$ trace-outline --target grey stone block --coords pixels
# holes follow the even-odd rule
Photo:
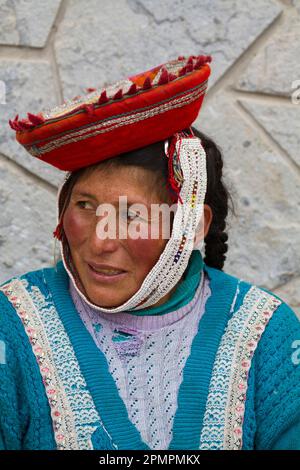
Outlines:
[[[241,103],[265,129],[270,136],[279,144],[300,167],[300,103],[297,105],[264,105],[243,100],[241,100]]]
[[[45,61],[24,61],[20,62],[9,60],[4,61],[0,61],[0,76],[6,86],[6,95],[5,104],[0,104],[0,152],[14,161],[40,177],[57,186],[62,173],[53,167],[44,163],[28,154],[25,150],[15,139],[15,133],[8,124],[8,120],[13,119],[18,112],[20,118],[27,118],[27,112],[37,113],[56,104],[56,98],[51,67],[49,63]]]
[[[299,205],[300,199],[300,181],[297,174],[293,171],[281,154],[276,152],[260,138],[256,129],[243,120],[230,99],[225,97],[222,93],[218,93],[202,110],[196,124],[199,129],[207,133],[216,141],[223,151],[225,180],[231,190],[236,207],[237,218],[229,217],[229,248],[225,267],[227,271],[250,282],[272,289],[291,280],[295,276],[300,275]]]
[[[56,226],[56,198],[52,193],[42,188],[30,178],[13,169],[0,158],[0,202],[1,208],[0,231],[0,284],[14,275],[22,274],[28,271],[52,265],[54,240],[53,232]]]
[[[291,14],[286,16],[285,21],[281,28],[275,33],[259,51],[256,57],[250,63],[248,67],[237,83],[237,88],[247,91],[264,93],[285,96],[291,96],[293,89],[292,85],[295,80],[300,80],[300,39],[300,6],[298,10],[295,9]]]
[[[44,47],[49,33],[56,16],[60,4],[60,0],[0,0],[0,44],[6,45],[16,45],[38,47]]]
[[[209,1],[187,0],[183,2],[176,0],[165,0],[161,2],[149,0],[130,0],[104,1],[100,3],[96,0],[90,0],[88,9],[80,2],[72,0],[69,4],[55,39],[56,56],[65,97],[70,98],[83,92],[84,88],[104,86],[114,81],[144,70],[180,55],[185,55],[206,53],[213,55],[214,63],[210,86],[223,74],[279,14],[281,10],[277,3],[267,0],[259,0],[253,9],[253,2],[249,0],[241,2],[230,0],[223,1],[219,0]]]

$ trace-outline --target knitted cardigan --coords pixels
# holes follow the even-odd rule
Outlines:
[[[61,260],[56,268],[45,268],[12,278],[0,287],[0,449],[148,449],[135,426],[128,419],[125,406],[117,393],[115,382],[109,372],[105,357],[96,346],[76,310],[69,292],[69,278]],[[173,438],[168,449],[300,449],[300,322],[290,307],[275,294],[204,264],[204,269],[210,280],[211,295],[208,299],[184,371],[183,381],[179,389],[178,408],[174,422]]]
[[[205,305],[210,295],[209,280],[203,271],[202,257],[198,251],[193,251],[186,271],[181,282],[170,298],[161,305],[155,307],[112,314],[94,309],[79,294],[70,279],[70,293],[77,311],[98,347],[106,357],[110,373],[113,377],[120,396],[125,404],[128,416],[141,435],[142,440],[153,450],[167,450],[173,437],[174,422],[178,408],[178,394],[183,378],[184,367],[191,352],[191,346],[199,328],[199,323],[205,311]],[[112,394],[110,399],[115,401],[119,399]]]

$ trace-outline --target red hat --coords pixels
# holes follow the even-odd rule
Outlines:
[[[177,132],[189,127],[198,116],[207,86],[210,69],[211,56],[200,56],[180,57],[142,73],[133,76],[101,89],[96,89],[81,97],[77,97],[49,111],[34,115],[28,112],[28,119],[19,120],[18,115],[8,123],[16,132],[16,139],[31,155],[64,171],[74,171],[78,169],[167,138]]]

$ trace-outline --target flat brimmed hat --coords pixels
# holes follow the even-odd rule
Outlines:
[[[187,57],[180,56],[175,60],[167,62],[149,70],[132,76],[103,88],[89,90],[85,95],[67,101],[53,109],[36,114],[28,113],[26,119],[19,119],[18,114],[15,119],[9,121],[11,128],[16,131],[16,139],[32,156],[64,171],[73,171],[167,138],[177,132],[190,126],[198,116],[205,93],[210,72],[211,56],[200,55]]]

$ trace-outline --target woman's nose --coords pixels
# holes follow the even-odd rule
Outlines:
[[[118,249],[120,243],[118,239],[114,221],[110,220],[110,222],[101,218],[97,217],[96,222],[93,227],[90,234],[89,241],[93,250],[98,253],[103,251],[104,252],[112,252]]]

